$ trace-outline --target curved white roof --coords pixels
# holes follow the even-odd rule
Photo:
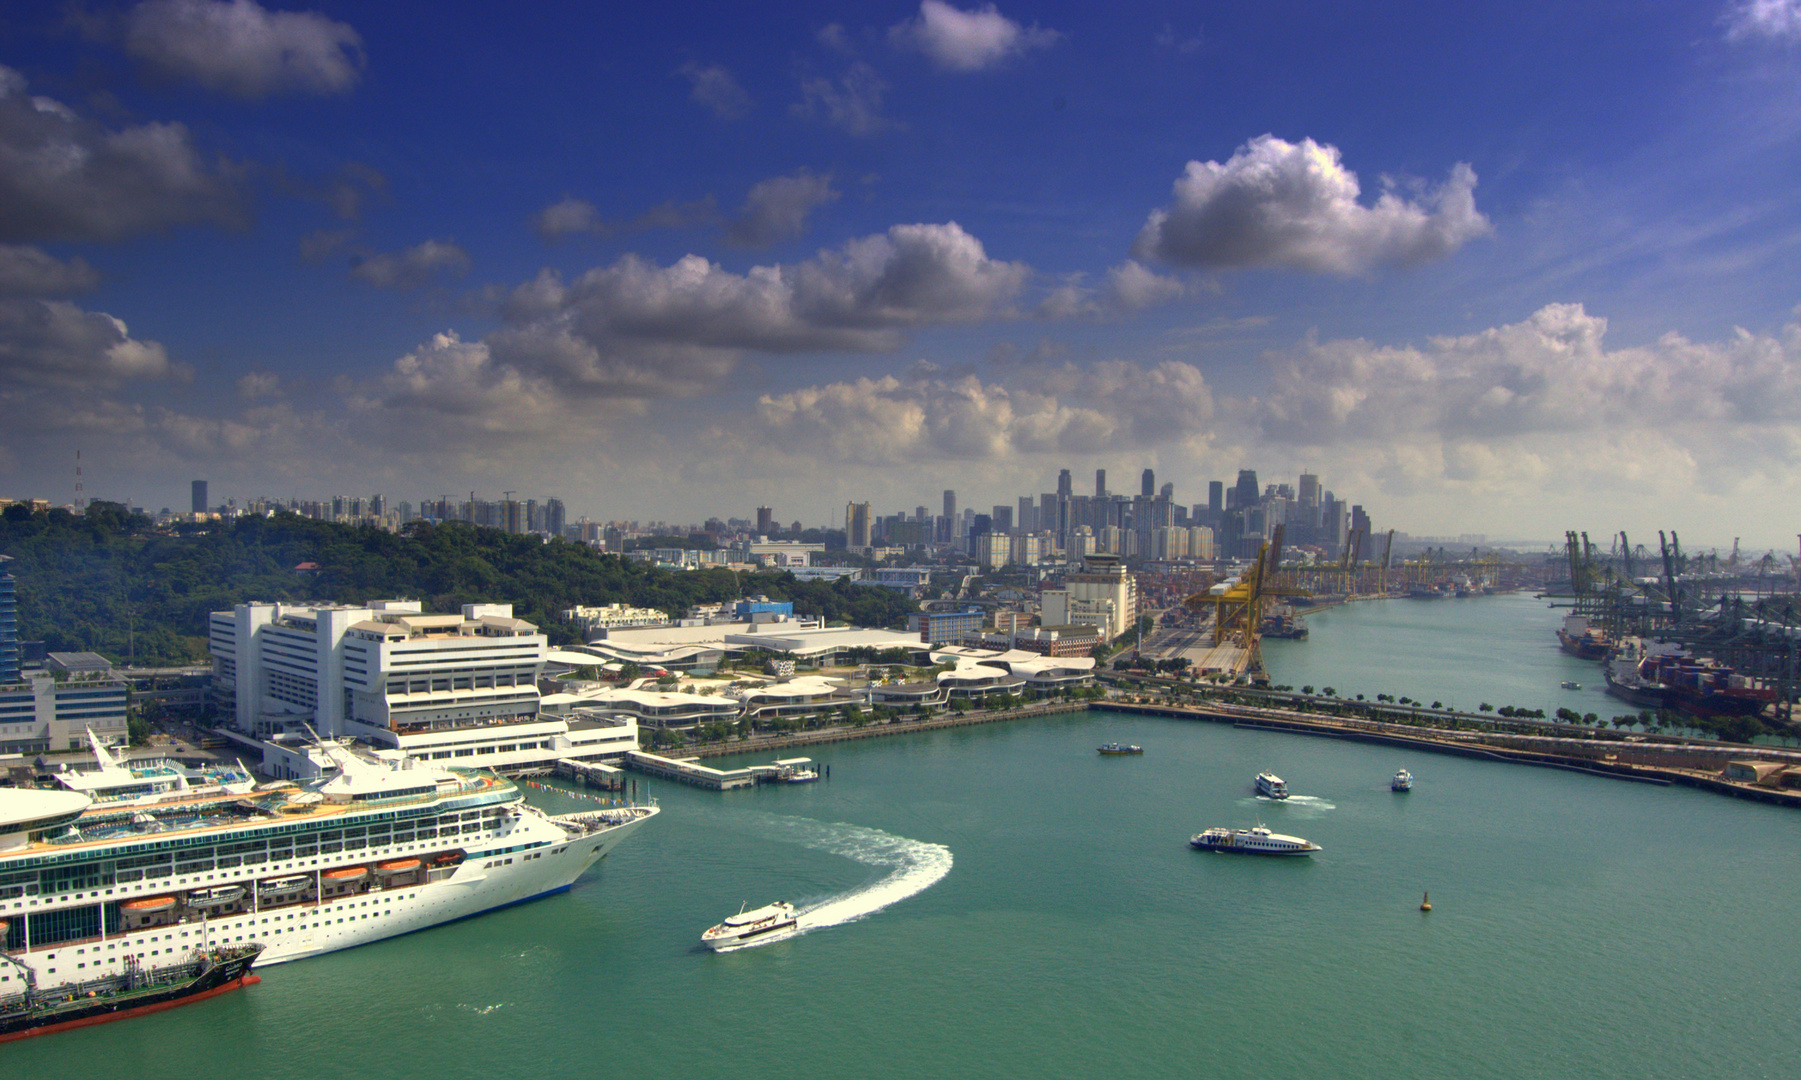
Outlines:
[[[93,800],[86,794],[65,790],[53,790],[0,788],[0,831],[25,823],[77,813],[91,805]]]

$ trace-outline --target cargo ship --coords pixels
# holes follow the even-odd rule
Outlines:
[[[1604,633],[1590,625],[1586,617],[1578,615],[1565,616],[1563,624],[1556,632],[1562,651],[1582,659],[1601,661],[1606,659],[1613,649],[1613,644]]]
[[[0,1043],[152,1013],[209,998],[261,981],[249,971],[264,947],[254,943],[217,949],[197,949],[181,962],[145,969],[131,961],[118,973],[58,987],[47,993],[36,986],[36,970],[9,954],[0,953],[0,958],[11,962],[24,981],[24,990],[0,998]],[[0,933],[6,933],[7,921],[0,921]]]

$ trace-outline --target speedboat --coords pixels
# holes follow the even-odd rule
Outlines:
[[[1302,838],[1274,833],[1265,826],[1258,825],[1250,829],[1209,828],[1191,838],[1190,844],[1194,849],[1237,853],[1275,855],[1306,855],[1322,850],[1320,846]]]
[[[1270,772],[1265,771],[1258,774],[1255,781],[1258,794],[1272,799],[1281,800],[1289,798],[1289,793],[1285,783],[1281,778]]]
[[[1124,744],[1117,742],[1111,742],[1098,748],[1098,753],[1105,756],[1138,755],[1143,754],[1143,747],[1133,744]]]
[[[1391,790],[1395,792],[1406,792],[1411,790],[1413,779],[1409,771],[1402,767],[1395,775],[1391,781]]]
[[[743,911],[706,930],[702,936],[702,943],[715,951],[726,951],[781,939],[793,934],[797,929],[798,915],[794,907],[786,902],[776,902],[753,910]]]

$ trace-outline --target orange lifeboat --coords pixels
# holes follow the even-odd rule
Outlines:
[[[376,868],[378,873],[385,876],[404,874],[418,869],[422,864],[419,858],[406,858],[379,863]]]
[[[323,879],[336,884],[348,884],[359,881],[368,876],[369,870],[365,867],[357,866],[336,869],[324,872]]]
[[[169,911],[175,906],[176,900],[171,896],[145,898],[124,902],[121,906],[124,911],[138,915],[150,915]]]

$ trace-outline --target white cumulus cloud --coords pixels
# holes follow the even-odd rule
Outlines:
[[[761,247],[802,235],[806,229],[806,221],[813,209],[837,200],[841,194],[831,186],[831,175],[816,175],[803,168],[794,174],[774,177],[759,182],[750,189],[738,217],[727,226],[726,235],[728,242],[741,247]]]
[[[125,50],[158,73],[251,101],[282,93],[332,94],[348,92],[359,80],[364,64],[361,39],[353,28],[315,12],[270,11],[252,0],[146,0],[125,15]]]
[[[113,130],[85,120],[57,101],[25,94],[26,81],[15,71],[0,65],[0,240],[110,240],[194,222],[234,224],[242,219],[242,201],[234,168],[202,158],[182,124],[150,123]]]
[[[966,11],[939,0],[922,0],[918,16],[890,27],[890,39],[895,45],[920,50],[940,68],[957,71],[976,71],[992,67],[1030,50],[1049,47],[1060,38],[1059,32],[1034,25],[1028,28],[1001,14],[992,2]]]
[[[1729,8],[1726,16],[1727,38],[1735,40],[1748,37],[1759,37],[1780,40],[1801,40],[1801,0],[1741,0]]]
[[[458,246],[450,241],[429,240],[396,253],[378,253],[359,258],[350,271],[352,276],[376,287],[403,290],[418,288],[441,276],[462,276],[470,267],[470,257]]]
[[[1135,257],[1194,267],[1281,267],[1344,275],[1364,274],[1381,265],[1412,265],[1440,258],[1493,229],[1474,205],[1475,172],[1466,164],[1457,164],[1444,184],[1411,200],[1389,189],[1367,207],[1360,202],[1361,189],[1355,174],[1343,166],[1338,149],[1306,138],[1295,144],[1267,134],[1247,142],[1227,162],[1191,161],[1174,187],[1171,205],[1152,211],[1133,248]]]
[[[19,245],[0,244],[0,297],[23,296],[59,296],[90,290],[98,284],[99,274],[87,263],[78,257],[67,261],[58,259],[35,247]]]
[[[106,314],[88,311],[66,301],[19,298],[0,299],[0,386],[27,387],[55,387],[81,391],[113,386],[130,379],[164,379],[182,374],[159,343],[131,337],[125,322]]]
[[[748,113],[753,105],[752,99],[728,68],[718,64],[704,65],[689,60],[675,72],[690,81],[691,86],[690,99],[712,111],[721,120],[735,119]]]

